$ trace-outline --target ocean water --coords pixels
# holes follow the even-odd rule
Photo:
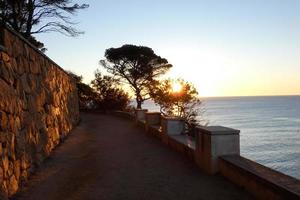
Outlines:
[[[218,125],[225,126],[241,130],[240,136],[241,154],[245,157],[296,178],[300,179],[300,96],[269,96],[267,97],[229,97],[207,98],[202,99],[203,103],[202,106],[205,111],[202,117],[209,121],[209,125]],[[159,108],[153,102],[149,101],[142,106],[152,111],[159,111]]]

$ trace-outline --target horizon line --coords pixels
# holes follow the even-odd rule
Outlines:
[[[252,95],[236,96],[203,96],[199,98],[232,98],[247,97],[291,97],[295,96],[293,97],[299,96],[300,98],[300,94],[293,94],[289,95]],[[130,99],[130,101],[135,101],[135,99]],[[152,99],[147,99],[149,100],[145,100],[148,101]]]
[[[200,96],[200,98],[218,98],[233,97],[281,97],[296,96],[300,96],[300,94],[286,94],[288,95],[282,94],[284,95],[234,95],[230,96],[232,95],[226,96]]]

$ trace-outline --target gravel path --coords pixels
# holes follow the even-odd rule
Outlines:
[[[182,199],[186,200],[191,199],[251,199],[242,189],[238,188],[223,178],[218,176],[210,176],[202,173],[194,163],[165,146],[158,139],[145,135],[143,130],[135,126],[133,122],[120,118],[108,115],[101,115],[81,113],[82,121],[79,126],[75,129],[64,143],[57,148],[50,158],[46,160],[37,173],[31,176],[30,180],[19,194],[13,199],[22,200],[76,200],[135,199],[139,200],[146,199]]]

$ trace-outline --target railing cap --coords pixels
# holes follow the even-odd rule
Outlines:
[[[146,112],[146,115],[160,115],[162,113],[158,112]]]
[[[135,112],[143,111],[146,112],[149,110],[147,109],[135,109]]]
[[[215,135],[230,135],[239,134],[240,132],[240,130],[230,128],[222,126],[197,126],[197,130],[202,133],[206,134]]]
[[[162,120],[163,119],[171,121],[184,121],[184,119],[180,117],[164,116],[162,116]]]

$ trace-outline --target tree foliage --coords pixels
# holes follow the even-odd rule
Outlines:
[[[129,97],[127,93],[123,91],[124,90],[119,87],[119,80],[114,78],[110,76],[103,76],[100,71],[96,71],[95,74],[95,78],[91,83],[93,87],[97,93],[97,97],[98,96],[96,101],[99,108],[99,109],[107,111],[108,110],[123,110],[128,106],[129,102]]]
[[[198,93],[196,89],[192,84],[181,79],[172,80],[170,79],[160,81],[152,87],[151,92],[151,96],[155,103],[159,105],[162,114],[167,116],[180,117],[185,120],[187,126],[187,130],[191,130],[195,125],[200,124],[200,117],[202,113],[201,105],[202,103],[199,98]],[[181,89],[177,91],[173,91],[174,84],[179,84],[181,87]]]
[[[73,77],[76,82],[76,84],[78,92],[78,96],[79,104],[80,109],[85,109],[89,108],[89,105],[96,101],[97,97],[97,93],[88,85],[82,82],[82,76],[79,76],[72,72],[68,72],[68,74],[72,77]]]
[[[7,25],[13,29],[27,39],[35,40],[32,36],[33,34],[51,32],[59,32],[66,35],[71,36],[76,36],[84,32],[79,31],[72,26],[76,24],[71,20],[70,15],[76,14],[78,10],[84,9],[89,6],[86,4],[82,4],[80,5],[75,3],[71,0],[0,0],[0,17],[1,23]]]
[[[111,48],[106,50],[105,55],[106,60],[101,60],[100,63],[106,70],[117,78],[124,82],[128,84],[134,93],[137,104],[137,108],[141,108],[142,103],[149,97],[149,86],[155,83],[155,79],[166,72],[173,66],[168,63],[167,59],[161,57],[155,54],[153,50],[148,47],[142,46],[128,45],[128,44],[118,48]]]

